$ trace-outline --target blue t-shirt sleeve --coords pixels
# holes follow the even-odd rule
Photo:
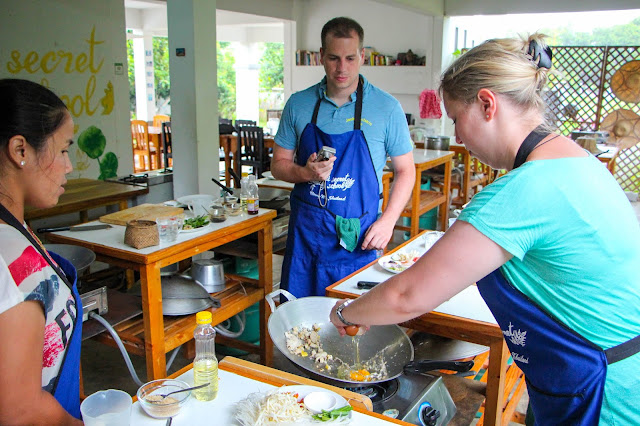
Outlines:
[[[385,146],[388,155],[392,157],[403,155],[407,153],[413,149],[406,117],[399,102],[396,101],[396,103],[390,114],[387,129],[387,136]]]
[[[294,150],[297,146],[297,137],[293,115],[293,109],[291,106],[291,97],[284,107],[276,136],[275,136],[274,140],[277,145],[289,150]]]

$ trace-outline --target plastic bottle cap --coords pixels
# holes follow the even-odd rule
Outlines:
[[[196,314],[196,320],[197,324],[207,324],[212,322],[212,313],[209,311],[201,311]]]

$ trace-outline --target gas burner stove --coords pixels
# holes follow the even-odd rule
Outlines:
[[[360,394],[370,398],[374,406],[382,407],[384,403],[394,396],[398,392],[399,380],[397,379],[393,379],[388,381],[361,387],[351,388],[349,390]]]
[[[418,412],[422,403],[427,402],[440,413],[437,423],[431,423],[435,426],[445,424],[455,415],[456,408],[447,390],[441,377],[432,376],[427,374],[402,374],[396,378],[368,386],[346,389],[369,397],[373,404],[373,411],[390,417],[399,419],[412,424],[419,425]]]
[[[119,178],[118,177],[118,181],[125,183],[138,184],[147,184],[149,175],[146,173],[142,175],[137,175],[131,174],[127,176]]]
[[[445,425],[452,419],[456,412],[456,407],[446,387],[442,378],[426,374],[403,374],[396,378],[374,384],[357,387],[346,387],[344,389],[364,395],[370,398],[373,404],[373,411],[415,425],[422,425],[418,418],[420,406],[425,402],[429,402],[432,407],[440,413],[436,422],[426,424],[436,426]],[[274,352],[274,366],[278,369],[309,378],[318,380],[318,376],[312,377],[309,372],[296,365],[278,352]]]

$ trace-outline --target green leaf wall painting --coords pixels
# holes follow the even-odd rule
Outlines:
[[[112,152],[105,153],[106,142],[107,142],[102,130],[95,126],[90,126],[81,133],[78,139],[78,148],[85,153],[89,158],[97,160],[100,168],[99,180],[104,180],[108,178],[112,178],[117,176],[118,162],[117,156]],[[104,157],[100,158],[104,153]]]

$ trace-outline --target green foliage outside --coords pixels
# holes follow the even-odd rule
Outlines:
[[[154,75],[156,102],[156,106],[159,113],[167,112],[167,116],[171,114],[167,111],[166,106],[170,105],[170,86],[169,63],[169,53],[168,38],[164,37],[153,37],[153,44],[154,68]]]
[[[551,29],[544,29],[539,31],[550,36],[548,42],[550,45],[561,46],[628,46],[638,45],[640,41],[640,18],[637,18],[629,23],[617,25],[606,28],[594,28],[591,33],[581,32],[574,32],[570,27],[566,27]]]
[[[217,75],[218,97],[218,109],[219,117],[235,120],[236,116],[236,82],[235,61],[233,49],[230,42],[217,42]]]
[[[164,37],[153,37],[153,44],[154,68],[154,76],[156,100],[157,109],[160,110],[170,104],[170,89],[169,66],[169,59],[168,38]],[[133,39],[127,39],[128,78],[129,84],[129,101],[131,118],[136,119],[135,71],[133,48]]]
[[[129,99],[130,111],[131,119],[136,119],[136,108],[135,85],[135,71],[133,49],[133,39],[126,39],[127,50],[128,70],[129,92]]]
[[[284,86],[284,70],[283,65],[284,47],[283,43],[270,43],[265,43],[265,50],[259,62],[260,69],[259,74],[260,85],[259,86],[261,91],[270,91],[275,88],[280,88],[281,90]]]

